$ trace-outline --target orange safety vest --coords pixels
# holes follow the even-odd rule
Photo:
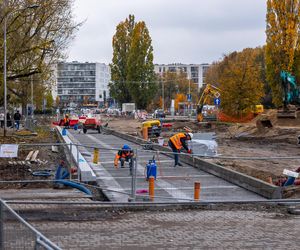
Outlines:
[[[133,156],[133,152],[131,150],[126,153],[120,150],[120,152],[119,150],[115,157],[114,164],[116,167],[118,164],[118,162],[120,158],[124,158],[128,157]]]
[[[170,140],[176,148],[177,149],[179,150],[180,149],[183,147],[181,142],[180,139],[185,137],[187,136],[183,133],[178,133],[176,134],[170,138]]]

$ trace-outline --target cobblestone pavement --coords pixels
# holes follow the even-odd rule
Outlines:
[[[43,222],[33,222],[31,223],[51,240],[56,243],[64,249],[286,249],[299,249],[300,221],[300,216],[285,214],[277,212],[257,211],[210,211],[189,210],[185,211],[168,211],[160,212],[156,211],[134,212],[125,212],[109,218],[109,219],[102,218],[98,221],[64,222],[53,221]]]

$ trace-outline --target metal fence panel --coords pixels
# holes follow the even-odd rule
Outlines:
[[[42,249],[56,250],[61,249],[53,243],[39,232],[23,219],[13,210],[4,202],[0,200],[0,249],[9,250],[15,250],[24,249],[28,250],[33,249],[37,250]]]

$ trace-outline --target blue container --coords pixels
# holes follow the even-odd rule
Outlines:
[[[148,164],[146,166],[146,175],[147,181],[151,175],[152,176],[156,179],[157,173],[157,168],[155,160],[150,160]]]
[[[75,124],[73,128],[74,128],[75,131],[78,130],[78,124]]]
[[[63,136],[66,136],[67,135],[67,131],[66,128],[63,128],[62,133]]]

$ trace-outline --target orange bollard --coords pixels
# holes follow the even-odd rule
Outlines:
[[[142,129],[143,139],[148,140],[148,128],[147,127],[143,127]]]
[[[152,176],[150,176],[149,179],[149,196],[151,201],[155,200],[154,199],[154,194],[155,178]]]
[[[195,201],[199,201],[200,197],[200,182],[195,182],[194,185],[194,199]]]
[[[98,164],[99,158],[99,149],[98,148],[94,148],[93,162],[94,164]]]

